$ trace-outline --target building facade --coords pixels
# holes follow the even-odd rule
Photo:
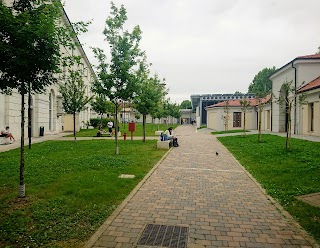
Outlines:
[[[57,85],[52,85],[47,88],[45,92],[41,94],[33,94],[31,97],[31,137],[38,137],[40,134],[40,129],[44,130],[44,134],[51,134],[73,130],[73,120],[72,115],[65,114],[62,107],[62,98]],[[11,95],[0,94],[0,129],[4,129],[7,125],[15,137],[19,139],[21,135],[21,96],[15,89]],[[95,75],[90,63],[81,45],[71,50],[61,46],[61,52],[65,54],[70,54],[82,57],[80,66],[73,68],[73,70],[80,70],[82,74],[84,82],[86,86],[86,95],[91,97],[91,84],[95,77]],[[85,110],[76,115],[76,129],[79,130],[91,117],[91,111],[90,106]],[[71,25],[71,24],[65,12],[63,12],[62,25]],[[63,75],[56,75],[60,79],[60,83],[63,83]],[[26,113],[25,131],[27,128],[27,121],[28,115]],[[10,4],[10,1],[4,1],[5,4]],[[27,95],[25,99],[26,104],[28,101]],[[68,73],[65,67],[64,69],[64,73]],[[75,41],[80,44],[80,43],[76,37]],[[24,132],[27,138],[28,133]],[[27,104],[25,106],[27,109]]]
[[[320,54],[316,54],[312,55],[302,56],[296,58],[280,68],[269,77],[272,82],[272,92],[276,99],[284,95],[284,90],[283,85],[287,82],[292,82],[292,85],[297,93],[295,97],[292,94],[288,96],[290,100],[292,100],[294,104],[291,113],[291,129],[293,134],[314,135],[320,136],[320,107],[319,103],[320,95],[320,82],[319,78],[320,74]],[[287,126],[288,116],[285,105],[280,105],[273,101],[272,106],[272,131],[277,132],[286,132]],[[306,100],[306,104],[299,104],[299,94],[305,94]]]
[[[191,100],[193,113],[197,114],[196,115],[196,120],[198,125],[207,125],[207,112],[206,107],[222,102],[229,100],[245,99],[246,98],[251,99],[255,97],[255,95],[253,94],[203,94],[201,95],[191,95]]]

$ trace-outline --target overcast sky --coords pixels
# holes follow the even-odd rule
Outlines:
[[[191,94],[233,93],[237,91],[246,92],[255,75],[264,68],[273,66],[280,67],[297,57],[303,55],[314,54],[320,45],[320,0],[169,0],[115,0],[114,3],[119,7],[122,3],[127,11],[128,20],[126,26],[130,31],[134,26],[139,25],[142,31],[141,49],[146,51],[148,61],[153,64],[152,71],[158,72],[161,77],[165,77],[170,92],[169,96],[172,101],[180,103],[182,100],[189,99]],[[72,22],[92,20],[89,31],[79,37],[89,58],[90,62],[94,64],[95,60],[89,47],[99,47],[106,50],[108,46],[102,34],[105,24],[105,20],[110,13],[110,0],[65,0],[65,9],[69,18]]]

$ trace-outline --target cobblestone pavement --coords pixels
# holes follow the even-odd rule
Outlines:
[[[189,227],[189,248],[214,247],[311,247],[310,240],[306,233],[284,217],[272,202],[230,154],[216,139],[206,131],[195,133],[195,127],[189,126],[181,126],[176,129],[176,135],[179,139],[180,147],[172,149],[142,184],[136,188],[126,200],[106,221],[87,243],[85,247],[135,247],[138,240],[146,224],[180,225]]]

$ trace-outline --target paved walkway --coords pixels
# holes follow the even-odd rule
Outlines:
[[[85,247],[134,247],[146,224],[180,225],[189,227],[189,248],[216,247],[312,247],[308,236],[288,219],[282,215],[273,200],[266,196],[263,191],[245,171],[227,150],[206,130],[195,133],[195,127],[185,125],[178,127],[175,133],[179,139],[180,147],[172,149],[164,159],[160,162],[106,221],[87,243]]]

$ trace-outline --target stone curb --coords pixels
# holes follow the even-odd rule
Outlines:
[[[120,213],[125,207],[127,204],[135,195],[150,177],[153,173],[167,156],[169,153],[173,148],[171,147],[165,154],[157,163],[148,173],[137,185],[131,192],[123,201],[113,212],[106,220],[91,237],[86,243],[83,248],[89,248],[93,247],[94,244],[108,227]]]
[[[213,135],[218,142],[222,145],[223,149],[225,149],[239,165],[241,168],[246,174],[257,186],[260,190],[268,199],[271,203],[273,205],[274,205],[281,215],[287,219],[289,223],[295,227],[305,239],[309,242],[312,247],[316,248],[320,248],[319,244],[317,242],[313,237],[309,235],[297,221],[275,200],[269,195],[268,195],[266,191],[261,185],[241,164],[225,146],[221,143],[219,139]]]

